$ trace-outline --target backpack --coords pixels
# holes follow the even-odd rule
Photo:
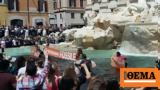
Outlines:
[[[87,79],[86,78],[86,74],[84,68],[79,68],[78,66],[78,68],[80,71],[79,78],[80,84],[81,84],[85,83]],[[92,65],[91,60],[83,59],[85,60],[82,60],[80,64],[84,64],[85,63],[90,73],[92,73],[91,69]]]

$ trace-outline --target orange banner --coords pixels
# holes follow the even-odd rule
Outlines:
[[[76,56],[76,53],[63,51],[58,50],[54,48],[50,48],[48,47],[44,49],[48,52],[49,57],[50,56],[52,56],[58,58],[69,60],[75,60]]]
[[[121,68],[120,71],[120,86],[123,87],[160,87],[160,70],[159,72],[157,68]]]

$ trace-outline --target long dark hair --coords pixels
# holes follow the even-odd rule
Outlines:
[[[18,57],[16,60],[16,65],[18,71],[20,68],[25,66],[26,59],[22,56]]]
[[[52,64],[49,64],[49,69],[47,78],[49,83],[50,82],[51,83],[52,81],[52,84],[55,79],[55,76],[54,78],[56,70],[56,66]]]
[[[35,62],[36,61],[27,61],[26,71],[27,75],[31,76],[35,76],[37,72],[37,68]]]

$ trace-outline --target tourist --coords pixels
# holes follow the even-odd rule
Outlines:
[[[43,62],[44,64],[43,60],[40,60],[36,61],[37,63],[36,62],[37,66],[37,74],[38,74],[42,73],[43,69]]]
[[[3,37],[0,44],[1,46],[1,52],[4,53],[4,50],[6,46],[6,43],[4,38]]]
[[[58,71],[59,73],[58,68],[55,64],[49,64],[49,71],[47,77],[45,81],[45,85],[47,90],[59,90],[59,85],[61,77],[60,75],[59,77]],[[66,89],[65,88],[65,90],[66,90]]]
[[[29,61],[35,61],[35,58],[31,57],[28,57],[25,62],[25,66],[20,68],[18,71],[17,78],[18,78],[25,75],[26,71],[27,63]]]
[[[14,63],[13,61],[13,64],[10,68],[9,72],[15,75],[19,74],[18,73],[18,70],[23,67],[25,66],[26,59],[22,56],[15,58],[16,59]],[[13,57],[12,59],[14,59]]]
[[[92,77],[89,81],[90,81],[87,87],[87,90],[109,90],[107,89],[106,88],[106,84],[107,84],[104,78],[104,76],[96,76]]]
[[[5,32],[5,37],[8,37],[9,35],[9,31],[7,26]]]
[[[76,72],[75,72],[73,67],[70,67],[66,68],[63,75],[61,81],[60,79],[59,90],[75,90],[77,88],[78,80],[77,75],[76,77]],[[84,64],[83,66],[86,68]]]
[[[15,90],[16,88],[15,89],[16,85],[16,77],[13,75],[9,73],[7,73],[7,71],[9,67],[9,61],[3,60],[1,60],[0,63],[0,89],[3,90]]]
[[[4,34],[5,32],[2,27],[0,30],[0,38],[4,37]]]
[[[30,90],[41,90],[44,82],[44,78],[45,79],[48,72],[48,56],[46,52],[45,53],[45,61],[43,71],[39,74],[37,74],[37,68],[35,62],[36,61],[29,61],[27,62],[26,71],[25,75],[20,77],[17,81],[17,90],[27,90],[25,89]]]
[[[47,34],[47,32],[45,28],[44,27],[42,34],[44,36],[48,35]]]
[[[0,61],[4,59],[3,55],[4,54],[0,53]]]
[[[118,81],[116,80],[109,80],[107,81],[106,90],[120,90],[120,86]]]
[[[29,36],[29,30],[27,29],[25,29],[25,38],[26,40]]]
[[[41,36],[42,30],[40,27],[37,32],[37,34]]]

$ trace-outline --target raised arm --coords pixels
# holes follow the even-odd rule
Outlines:
[[[86,79],[87,79],[91,78],[91,74],[88,69],[86,65],[87,64],[84,64],[80,65],[84,68],[86,75]]]
[[[45,59],[44,66],[43,70],[40,74],[41,77],[46,77],[46,76],[48,72],[48,62],[49,64],[48,59],[48,53],[44,50]]]

